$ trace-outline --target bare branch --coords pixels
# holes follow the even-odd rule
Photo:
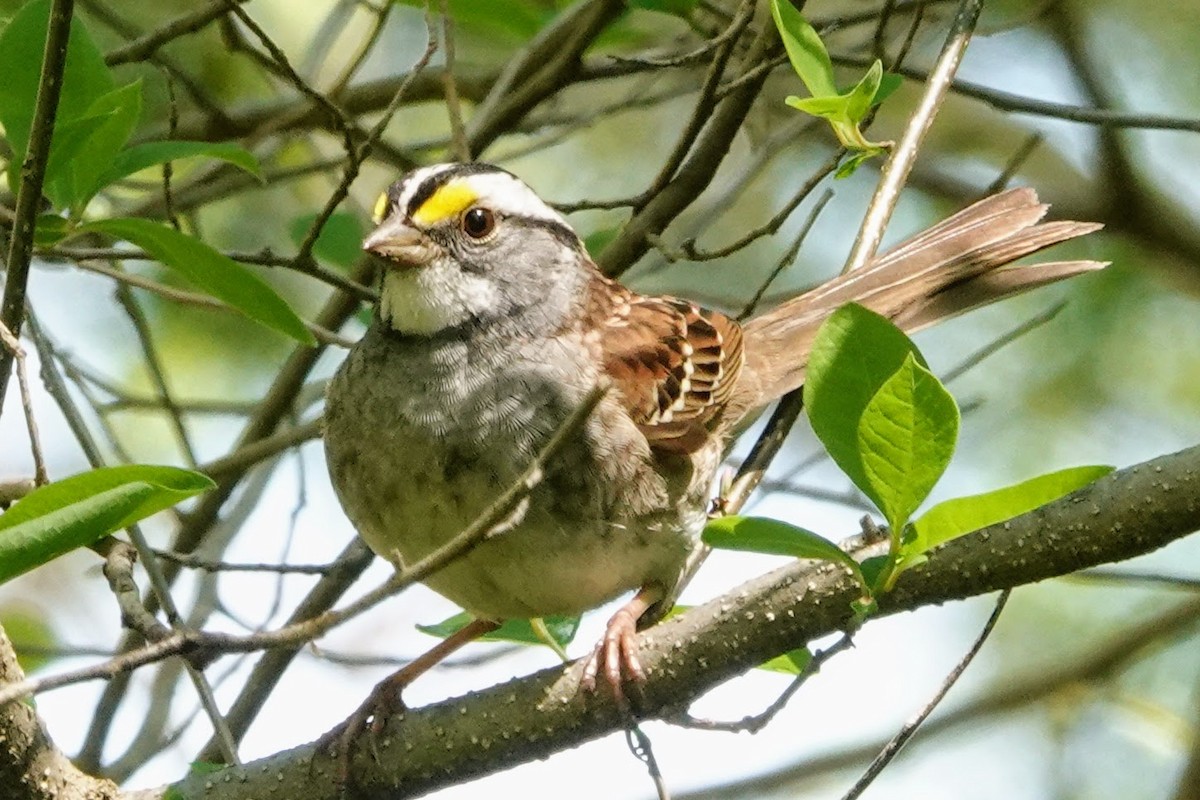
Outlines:
[[[74,4],[74,0],[51,0],[43,62],[28,140],[27,152],[23,156],[16,206],[5,266],[4,292],[0,302],[0,322],[14,339],[20,336],[24,313],[26,289],[33,250],[34,231],[42,195],[43,183],[55,126]],[[1,414],[15,355],[12,349],[2,348],[0,352],[0,410]]]
[[[928,85],[901,138],[883,168],[880,183],[864,216],[863,221],[843,271],[847,273],[860,268],[867,264],[875,254],[923,140],[948,91],[971,36],[982,7],[982,0],[962,0],[935,67],[928,80]]]
[[[904,573],[893,592],[878,598],[883,615],[1065,574],[1101,562],[1127,558],[1162,546],[1200,528],[1200,446],[1116,472],[1067,497],[1022,516],[956,540],[933,552],[928,563]],[[379,763],[365,752],[354,762],[354,782],[364,798],[413,796],[570,747],[625,726],[625,717],[612,697],[577,693],[579,661],[565,669],[551,669],[461,698],[410,711],[392,720],[379,739]],[[762,576],[732,592],[642,633],[640,651],[650,676],[642,695],[639,713],[650,718],[680,707],[711,687],[771,657],[841,628],[852,617],[851,602],[859,596],[858,584],[842,570],[828,566],[815,568],[800,562]],[[337,797],[336,763],[308,746],[295,749],[229,772],[230,782],[213,775],[185,778],[180,788],[186,796],[202,782],[209,786],[208,800],[242,797],[269,781],[278,793],[303,782],[305,796],[314,800]]]

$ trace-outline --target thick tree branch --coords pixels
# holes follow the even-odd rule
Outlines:
[[[929,562],[904,574],[893,592],[879,599],[880,614],[889,614],[1043,580],[1097,564],[1131,558],[1163,546],[1200,528],[1200,446],[1121,470],[1069,496],[1020,517],[951,542],[934,553]],[[623,728],[628,723],[610,696],[586,696],[578,692],[579,664],[562,669],[550,669],[462,698],[415,710],[391,721],[381,737],[377,764],[364,746],[354,760],[354,780],[363,797],[408,797],[545,756]],[[798,561],[752,581],[734,591],[647,631],[642,637],[643,662],[650,675],[639,706],[642,717],[662,716],[687,705],[712,687],[773,656],[845,627],[851,620],[850,603],[859,596],[857,586],[840,568]],[[227,798],[302,792],[309,800],[338,797],[337,764],[308,745],[220,774],[189,777],[174,786],[184,797]]]
[[[53,745],[37,717],[34,708],[24,703],[12,703],[0,708],[0,796],[25,800],[101,800],[118,797],[116,784],[86,775],[74,767],[66,756]],[[0,686],[21,681],[24,677],[11,643],[0,626]]]
[[[991,718],[1023,709],[1084,684],[1095,684],[1100,691],[1115,674],[1144,658],[1149,650],[1189,635],[1200,623],[1200,596],[1168,607],[1151,617],[1141,619],[1105,639],[1091,651],[1049,664],[1041,664],[1018,675],[1005,674],[998,685],[929,720],[921,729],[914,745],[932,744],[936,737],[970,726],[985,724]],[[807,785],[827,779],[831,774],[860,767],[876,755],[887,743],[885,739],[874,739],[812,755],[763,774],[737,779],[697,791],[679,793],[675,800],[729,800],[786,791],[796,794]]]

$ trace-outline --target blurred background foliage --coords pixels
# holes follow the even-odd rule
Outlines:
[[[1060,249],[1061,258],[1111,259],[1109,270],[951,321],[917,339],[941,374],[1016,326],[1064,302],[1061,311],[950,384],[967,411],[959,453],[934,501],[1083,462],[1129,463],[1195,443],[1200,433],[1200,92],[1200,2],[1135,3],[1130,0],[999,0],[988,4],[952,94],[942,109],[888,235],[893,242],[983,194],[1013,165],[1008,183],[1035,186],[1055,217],[1103,221],[1106,231]],[[883,776],[875,792],[924,797],[1198,797],[1178,787],[1187,763],[1200,761],[1200,664],[1195,609],[1200,549],[1194,538],[1122,568],[1126,578],[1065,579],[1019,590],[980,662],[947,705],[967,708],[1041,675],[1047,687],[936,728]],[[267,181],[203,159],[177,162],[172,173],[173,206],[185,228],[223,251],[290,255],[340,179],[345,153],[340,136],[273,67],[245,26],[225,15],[142,58],[113,66],[121,83],[143,80],[145,106],[136,141],[171,137],[237,141],[261,158]],[[517,172],[548,200],[582,207],[569,217],[591,244],[602,247],[630,215],[628,206],[596,207],[643,192],[670,152],[692,112],[707,62],[657,68],[647,61],[692,52],[726,25],[736,3],[713,0],[631,0],[584,56],[585,70],[611,77],[580,80],[544,100],[476,155]],[[801,87],[784,66],[774,70],[710,185],[624,278],[639,290],[676,293],[735,311],[745,304],[798,234],[820,190],[834,193],[790,267],[769,287],[768,302],[827,278],[840,267],[877,178],[878,161],[839,181],[828,178],[777,231],[721,259],[677,259],[685,239],[703,250],[719,248],[769,220],[835,151],[830,131],[783,105]],[[810,762],[886,734],[928,695],[987,613],[986,603],[971,602],[869,625],[852,654],[833,660],[772,727],[755,739],[650,726],[669,784],[700,796],[837,796],[862,764]],[[64,361],[85,374],[73,390],[97,431],[108,429],[107,457],[181,464],[175,435],[111,279],[50,259],[37,262],[29,300]],[[368,130],[425,47],[425,7],[415,2],[254,0],[244,6],[310,85],[345,107],[357,128]],[[274,379],[291,345],[242,318],[137,291],[200,462],[229,453],[243,424]],[[252,729],[243,755],[252,757],[311,739],[345,715],[386,668],[350,655],[404,656],[425,648],[410,623],[440,620],[446,604],[421,589],[334,634],[323,646],[345,658],[302,658]],[[354,535],[330,496],[319,446],[309,444],[252,474],[201,553],[234,561],[329,561]],[[121,641],[115,612],[89,555],[76,554],[0,589],[0,618],[33,667],[65,668]],[[432,77],[413,86],[315,252],[323,267],[352,275],[359,241],[377,193],[409,166],[455,157],[443,85]],[[140,672],[94,767],[141,785],[178,776],[210,734],[175,672],[163,667],[155,678]],[[804,6],[851,85],[881,46],[889,64],[922,14],[903,67],[917,78],[937,54],[954,2],[813,1]],[[569,4],[555,0],[451,0],[456,84],[467,120],[503,67]],[[177,586],[193,621],[238,630],[278,622],[311,583],[309,578],[188,573]],[[653,788],[619,743],[607,742],[489,779],[492,792],[520,786],[526,795],[650,796]],[[858,505],[826,498],[847,488],[826,466],[804,467],[816,445],[799,429],[775,468],[780,482],[756,508],[835,537],[854,531]],[[79,0],[77,17],[107,54],[209,3],[179,0],[132,4]],[[82,749],[99,688],[82,685],[38,699],[52,732],[65,746]],[[160,174],[147,171],[94,201],[91,216],[164,214]],[[548,663],[543,653],[488,658],[476,671],[449,670],[434,696],[470,689]],[[37,402],[54,478],[82,470],[86,464],[51,401]],[[757,674],[705,701],[714,715],[748,714],[783,686],[781,678]],[[277,266],[260,270],[307,319],[323,307],[331,288],[297,271]],[[768,558],[721,556],[690,589],[705,598],[774,563]],[[13,396],[0,425],[0,477],[31,471]],[[880,109],[869,135],[896,139],[923,88],[910,79]],[[331,347],[290,415],[307,420],[319,409],[321,383],[345,352]],[[241,661],[218,680],[222,701],[234,697],[247,669]],[[127,268],[169,286],[188,288],[155,264],[127,263]],[[1123,114],[1108,125],[1070,121],[1070,108]],[[315,679],[337,684],[317,703],[308,689]],[[360,311],[341,332],[354,339],[367,316]],[[1136,572],[1191,580],[1190,584],[1128,577]],[[430,75],[446,63],[444,47],[434,55]],[[3,0],[0,16],[10,16],[22,3]],[[150,531],[165,547],[169,523]],[[446,794],[472,796],[476,784]]]

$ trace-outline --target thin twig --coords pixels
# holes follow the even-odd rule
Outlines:
[[[740,720],[730,722],[695,718],[686,713],[668,720],[682,727],[712,731],[739,732],[757,733],[767,726],[786,706],[795,693],[812,677],[817,674],[823,665],[835,655],[853,646],[853,631],[845,631],[834,644],[812,655],[808,662],[800,672],[768,707],[758,714],[744,717]]]
[[[279,75],[285,78],[290,84],[324,111],[342,136],[345,151],[349,156],[355,151],[349,118],[343,110],[325,95],[314,89],[297,73],[284,52],[245,10],[237,4],[242,0],[222,0],[228,11],[250,30],[266,50]]]
[[[128,284],[118,280],[115,293],[118,304],[124,309],[132,324],[154,387],[171,423],[180,450],[188,466],[194,467],[197,462],[195,452],[183,418],[183,413],[175,401],[167,381],[166,371],[153,340],[153,332],[144,312],[138,304]]]
[[[368,303],[373,303],[379,298],[374,290],[352,279],[314,263],[298,264],[295,256],[280,256],[266,248],[256,252],[230,252],[224,253],[228,258],[242,263],[273,267],[284,267],[314,278]],[[142,261],[155,261],[154,257],[139,248],[117,247],[56,247],[39,252],[46,259],[64,259],[74,262],[78,267],[114,277],[113,271],[86,262],[119,260]],[[165,296],[196,304],[218,305],[215,300],[199,301],[192,298],[207,296],[167,288],[171,291],[155,288],[161,285],[142,278],[145,283],[129,282],[148,288]]]
[[[934,69],[930,75],[928,85],[901,138],[883,167],[880,182],[866,213],[843,272],[847,273],[865,266],[875,254],[921,145],[942,103],[964,54],[982,7],[982,0],[962,0]]]
[[[43,379],[48,391],[58,404],[86,456],[93,467],[102,466],[102,458],[98,448],[54,365],[54,351],[38,326],[35,316],[31,312],[27,314],[29,332],[38,350],[42,368]],[[178,625],[181,618],[170,592],[169,581],[161,570],[160,565],[138,525],[134,524],[126,529],[149,578],[154,597],[162,607],[173,627]],[[199,697],[220,740],[228,744],[233,742],[203,673],[189,664],[188,672]],[[175,632],[159,641],[175,640],[181,635],[177,626]],[[232,764],[238,758],[235,750],[227,750],[226,755]],[[151,619],[154,611],[144,604],[138,604]],[[98,546],[102,549],[110,545],[113,540],[110,536]],[[117,592],[118,603],[123,602],[122,594]]]
[[[26,290],[33,251],[36,219],[39,214],[45,175],[63,81],[68,39],[75,0],[52,0],[49,15],[42,65],[27,145],[22,164],[13,223],[5,266],[4,292],[0,304],[0,321],[13,338],[19,338],[24,314]],[[6,348],[0,350],[0,414],[16,352]]]
[[[331,97],[338,98],[346,88],[370,55],[384,30],[390,14],[396,4],[389,2],[384,2],[373,7],[365,3],[375,16],[370,32],[364,37],[359,38],[354,56],[348,62],[337,79],[332,84],[328,93]]]
[[[323,429],[323,418],[318,418],[284,430],[245,445],[219,458],[201,465],[197,469],[215,480],[224,480],[245,470],[258,463],[305,442],[320,437]]]
[[[1192,635],[1200,620],[1200,596],[1170,606],[1150,617],[1140,619],[1104,636],[1103,640],[1080,652],[1071,651],[1066,658],[1047,659],[1038,667],[1003,675],[991,686],[927,722],[913,747],[919,747],[931,741],[932,737],[983,725],[1004,714],[1030,708],[1076,687],[1101,684],[1133,666],[1151,649],[1157,650],[1165,643]],[[775,796],[781,793],[800,794],[805,783],[825,780],[830,776],[851,769],[860,769],[886,746],[888,740],[871,740],[834,748],[799,759],[763,774],[734,780],[722,785],[705,787],[702,798],[698,792],[685,793],[687,800],[731,800],[750,797]]]
[[[173,19],[156,29],[120,47],[110,51],[105,56],[105,63],[109,66],[142,61],[146,60],[164,45],[180,37],[194,33],[202,29],[214,20],[227,14],[229,10],[227,0],[215,0],[206,6]],[[248,0],[234,0],[234,2],[245,2]]]
[[[1095,568],[1073,574],[1067,578],[1071,581],[1090,582],[1123,583],[1127,584],[1136,583],[1193,591],[1200,589],[1200,577],[1190,577],[1178,576],[1160,573],[1121,569]]]
[[[28,381],[26,359],[27,355],[20,343],[4,323],[0,321],[0,343],[14,358],[22,406],[24,414],[34,467],[34,486],[44,485],[49,481],[37,425],[33,409],[32,399]],[[0,404],[4,397],[0,394]]]
[[[1040,132],[1034,132],[1028,136],[1022,144],[1008,160],[1002,170],[983,192],[981,198],[997,193],[1006,187],[1016,173],[1041,144],[1044,140],[1044,134]]]
[[[767,290],[780,274],[794,262],[803,243],[822,212],[833,195],[832,190],[826,190],[814,205],[793,242],[785,253],[780,258],[765,280],[761,282],[755,293],[747,303],[738,316],[738,320],[744,320],[752,316]]]
[[[696,238],[691,238],[683,241],[679,248],[688,260],[706,260],[725,257],[747,246],[763,236],[772,235],[778,231],[791,215],[823,180],[835,170],[845,151],[839,148],[801,185],[791,199],[764,225],[750,230],[733,242],[725,246],[711,250],[700,250],[696,248]]]
[[[155,554],[160,558],[185,567],[212,572],[259,572],[279,574],[326,575],[342,566],[342,559],[324,564],[249,563],[232,563],[159,549],[154,549]]]
[[[725,33],[720,37],[721,43],[714,51],[714,56],[707,71],[691,115],[681,131],[671,152],[664,161],[656,176],[634,204],[635,213],[661,192],[675,176],[687,155],[692,149],[699,134],[712,115],[712,110],[718,101],[717,92],[728,61],[732,57],[737,40],[752,20],[755,3],[751,0],[742,0],[735,16]]]
[[[1052,102],[995,89],[969,81],[955,80],[949,88],[954,94],[982,101],[997,110],[1063,120],[1110,129],[1165,130],[1200,132],[1200,117],[1187,117],[1141,112],[1126,112],[1109,109]],[[869,67],[871,62],[858,56],[831,53],[831,59],[836,66]],[[900,67],[895,73],[912,80],[923,81],[931,79],[933,74],[916,68]]]
[[[370,155],[412,84],[428,64],[437,49],[437,38],[432,19],[427,14],[427,43],[424,51],[405,79],[399,86],[377,122],[372,127],[364,140],[355,147],[350,139],[347,148],[347,162],[341,180],[311,225],[295,257],[297,264],[312,261],[312,252],[325,224],[348,194],[351,185],[358,175],[362,164]]]
[[[445,65],[441,75],[445,98],[445,105],[449,119],[451,152],[458,161],[466,162],[471,160],[471,155],[465,132],[461,103],[454,71],[456,58],[454,22],[448,8],[448,0],[439,0],[440,15],[442,23],[442,41]]]
[[[1056,318],[1066,306],[1066,302],[1062,301],[1053,305],[1044,311],[1024,321],[1009,331],[997,337],[969,355],[958,364],[944,373],[943,382],[950,383],[1005,347]]]
[[[579,431],[605,393],[598,389],[592,391],[560,426],[518,478],[456,537],[408,567],[399,570],[384,583],[341,609],[329,611],[311,619],[272,630],[240,637],[178,628],[163,639],[127,650],[103,663],[40,678],[30,678],[0,688],[0,706],[28,695],[84,681],[112,677],[175,655],[185,655],[198,660],[210,659],[218,655],[287,646],[313,639],[382,602],[398,592],[440,570],[498,532],[497,528],[541,481],[544,465],[555,458]]]
[[[658,800],[670,800],[670,793],[665,781],[663,774],[653,751],[652,742],[649,737],[636,723],[625,729],[626,745],[632,754],[645,765],[655,789]]]
[[[888,25],[895,10],[897,0],[886,0],[879,12],[877,22],[872,37],[872,55],[876,60],[883,61],[886,55],[886,45],[885,38]]]
[[[121,283],[144,289],[175,302],[218,310],[231,313],[241,313],[224,302],[210,296],[179,289],[130,272],[103,265],[80,262],[75,265],[81,269],[110,277]],[[353,342],[326,328],[308,320],[301,321],[319,342],[343,348],[349,348]]]
[[[993,610],[983,628],[971,647],[944,680],[938,690],[919,712],[900,729],[871,763],[864,773],[844,796],[842,800],[856,800],[891,762],[952,688],[978,653],[991,634],[1002,612],[1011,593],[1010,588],[1000,592]]]

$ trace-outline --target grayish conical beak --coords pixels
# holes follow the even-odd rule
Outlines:
[[[417,268],[428,264],[434,257],[434,244],[420,231],[406,222],[399,215],[394,215],[381,223],[363,242],[363,250],[380,258],[390,266],[402,268]]]

